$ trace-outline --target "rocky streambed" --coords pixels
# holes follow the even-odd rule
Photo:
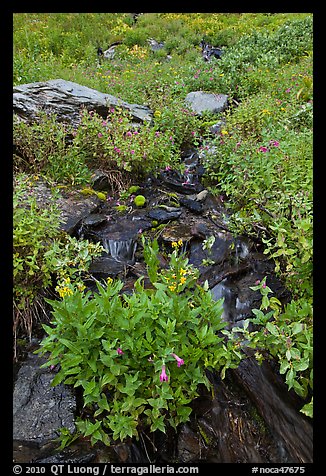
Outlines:
[[[74,431],[74,419],[80,403],[72,389],[62,384],[55,387],[50,386],[56,370],[40,369],[44,359],[32,353],[40,341],[36,338],[27,349],[26,357],[17,372],[14,390],[14,462],[81,462],[158,463],[235,462],[244,463],[274,462],[295,463],[312,461],[312,424],[299,410],[303,402],[293,393],[288,391],[279,373],[275,362],[265,361],[260,366],[252,355],[242,361],[238,369],[229,370],[224,381],[217,375],[210,376],[214,386],[214,397],[203,390],[201,396],[194,401],[190,422],[181,426],[177,432],[166,435],[159,432],[107,448],[99,444],[91,447],[87,440],[78,440],[61,452],[57,453],[58,442],[54,441],[62,426]],[[101,256],[93,261],[88,279],[84,282],[90,287],[95,286],[94,279],[100,280],[109,276],[124,280],[124,292],[132,292],[134,281],[140,276],[146,276],[146,268],[142,256],[141,234],[145,233],[157,238],[161,248],[169,249],[173,241],[181,240],[190,262],[200,270],[200,282],[207,280],[215,299],[224,298],[224,319],[232,326],[241,326],[244,320],[251,316],[251,309],[260,306],[260,294],[250,289],[257,280],[267,276],[267,281],[277,297],[283,302],[289,301],[290,295],[275,275],[273,263],[266,258],[259,245],[246,237],[233,236],[227,225],[228,210],[222,199],[211,195],[201,185],[201,169],[199,157],[192,152],[192,179],[185,184],[185,177],[174,171],[163,171],[159,178],[149,177],[136,192],[146,197],[145,205],[139,209],[130,196],[122,209],[114,198],[104,202],[95,198],[87,198],[79,194],[62,196],[58,201],[62,210],[62,228],[74,236],[102,243],[105,250]],[[33,187],[39,201],[45,200],[50,192],[42,182]],[[96,173],[97,183],[105,183],[105,172]],[[203,247],[203,241],[215,237],[209,250]]]
[[[35,462],[70,463],[114,462],[119,463],[307,463],[312,462],[312,421],[299,411],[304,402],[292,391],[288,391],[275,362],[264,360],[260,366],[250,352],[237,369],[229,369],[223,381],[217,374],[209,374],[215,392],[209,393],[204,389],[194,402],[190,421],[180,426],[177,432],[142,434],[139,440],[131,439],[113,445],[109,448],[99,443],[92,447],[87,439],[78,439],[70,446],[59,452],[57,438],[63,425],[73,433],[75,418],[81,406],[80,397],[67,385],[50,386],[57,369],[40,369],[44,359],[33,353],[42,338],[41,332],[27,344],[15,369],[13,405],[14,462],[19,463]],[[147,277],[142,254],[141,235],[145,233],[158,240],[161,250],[171,248],[172,242],[181,240],[190,262],[200,270],[200,283],[206,281],[215,299],[224,298],[223,317],[230,328],[241,325],[260,304],[260,293],[249,288],[265,276],[276,297],[285,304],[291,297],[274,273],[274,265],[264,254],[260,243],[244,236],[234,236],[228,228],[229,213],[224,197],[213,196],[203,187],[201,179],[203,174],[202,158],[196,150],[184,151],[185,173],[163,169],[159,177],[149,177],[139,185],[137,192],[146,198],[144,205],[137,208],[131,195],[125,199],[122,208],[117,196],[103,202],[96,195],[84,196],[78,192],[62,192],[57,199],[61,212],[63,230],[75,237],[101,243],[105,250],[101,256],[93,261],[85,284],[90,288],[95,287],[95,280],[119,277],[124,283],[124,292],[132,292],[134,282],[141,276]],[[14,104],[16,114],[21,115],[21,120],[33,119],[44,101],[50,109],[68,99],[69,107],[61,109],[77,121],[76,109],[80,102],[89,104],[85,98],[86,93],[91,96],[89,107],[94,107],[93,91],[81,91],[72,83],[62,85],[60,81],[53,84],[37,83],[33,86],[16,88]],[[91,185],[94,190],[110,192],[109,178],[104,171],[95,171]],[[45,183],[38,181],[32,187],[39,204],[47,205],[51,192]],[[135,120],[143,120],[143,114],[150,115],[150,111],[131,104]],[[98,108],[104,115],[109,97],[97,96]],[[211,240],[211,246],[204,248],[204,240]],[[164,253],[160,257],[164,265]]]

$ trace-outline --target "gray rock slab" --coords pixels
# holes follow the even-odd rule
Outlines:
[[[13,87],[13,111],[21,120],[30,121],[37,121],[40,111],[56,114],[59,122],[69,122],[76,126],[79,124],[81,117],[80,112],[82,108],[95,111],[102,116],[106,117],[110,108],[119,106],[131,112],[133,120],[137,122],[152,121],[152,111],[146,106],[135,104],[130,104],[116,97],[85,86],[80,85],[77,83],[60,79],[48,80],[50,81],[30,83]]]
[[[75,430],[74,419],[74,412],[76,408],[75,398],[69,388],[62,383],[52,388],[51,383],[55,375],[49,368],[43,369],[40,368],[41,364],[45,362],[45,357],[41,357],[30,353],[27,359],[22,365],[18,373],[14,388],[13,397],[13,436],[14,440],[25,441],[29,441],[43,444],[59,436],[59,428],[66,427],[72,432]]]
[[[224,94],[220,94],[210,93],[202,91],[195,91],[187,94],[185,99],[186,103],[190,106],[193,111],[199,115],[206,111],[213,113],[218,113],[223,111],[227,108],[228,104],[228,96]]]

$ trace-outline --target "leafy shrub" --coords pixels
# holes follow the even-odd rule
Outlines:
[[[141,177],[147,173],[156,173],[167,165],[172,165],[175,160],[175,150],[173,138],[167,132],[163,133],[148,123],[136,129],[131,124],[131,117],[129,113],[119,108],[113,108],[106,120],[93,111],[83,113],[82,120],[74,136],[74,143],[88,159],[89,165],[96,161],[97,167],[99,162],[104,169],[120,169],[130,173],[135,177]]]
[[[52,288],[57,280],[58,284],[63,279],[72,278],[76,283],[81,284],[78,280],[87,270],[91,262],[92,258],[100,254],[102,247],[98,244],[92,244],[87,241],[78,241],[65,234],[60,233],[59,227],[60,223],[60,212],[53,199],[47,206],[39,206],[29,184],[30,178],[20,175],[16,179],[13,200],[13,266],[14,288],[14,332],[16,337],[19,328],[24,328],[31,335],[33,325],[44,305],[44,297]]]
[[[242,335],[248,346],[256,349],[256,357],[260,363],[264,357],[273,357],[278,361],[280,374],[285,376],[285,381],[289,389],[293,389],[301,398],[311,400],[300,410],[308,416],[312,418],[313,359],[312,305],[304,299],[290,302],[283,311],[277,298],[268,296],[274,292],[267,286],[265,278],[250,289],[260,290],[262,297],[262,303],[259,309],[252,310],[255,317],[246,321],[244,328],[234,327],[231,332]],[[256,330],[248,331],[249,322],[255,325]]]
[[[62,183],[79,184],[84,183],[90,178],[90,172],[85,163],[85,155],[83,150],[76,148],[74,142],[68,142],[67,137],[73,133],[72,127],[66,124],[57,122],[55,114],[47,116],[44,112],[40,117],[40,121],[32,124],[28,124],[21,121],[14,121],[13,135],[15,147],[14,162],[14,166],[18,172],[37,173],[44,173],[48,178]]]
[[[190,404],[199,393],[200,384],[211,388],[204,369],[219,370],[224,378],[226,369],[237,366],[241,358],[237,343],[227,342],[219,332],[226,324],[221,320],[222,300],[214,301],[211,294],[195,283],[198,273],[178,251],[179,244],[174,242],[168,269],[159,270],[158,245],[155,240],[151,245],[143,240],[145,257],[152,286],[145,288],[141,278],[134,284],[134,291],[131,295],[121,294],[123,282],[109,278],[106,285],[98,283],[98,292],[92,296],[90,292],[84,293],[69,285],[61,301],[48,301],[53,308],[53,319],[50,326],[43,326],[48,335],[43,341],[39,350],[43,354],[49,352],[49,359],[44,366],[59,365],[59,370],[53,380],[53,385],[64,382],[82,390],[83,403],[90,417],[78,419],[76,425],[80,434],[91,437],[92,445],[99,440],[109,445],[111,441],[139,435],[143,431],[166,431],[167,424],[176,429],[179,424],[188,420],[192,410]]]

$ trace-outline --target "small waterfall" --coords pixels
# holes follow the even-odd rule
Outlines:
[[[217,300],[222,298],[224,299],[223,304],[223,310],[222,319],[227,322],[233,322],[235,317],[235,295],[233,291],[226,283],[227,279],[225,279],[219,283],[211,289],[212,294],[214,299]]]
[[[248,244],[243,241],[237,241],[235,247],[235,251],[237,260],[241,259],[245,259],[248,256],[249,252],[249,248]]]
[[[119,262],[129,262],[133,263],[137,246],[137,243],[134,238],[131,238],[127,240],[123,240],[105,239],[103,241],[103,246],[107,253],[114,259]]]

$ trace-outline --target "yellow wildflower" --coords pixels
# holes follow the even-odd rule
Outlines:
[[[186,281],[186,279],[183,275],[180,279],[180,284],[184,284]]]
[[[112,284],[113,280],[111,277],[108,277],[107,279],[107,283],[108,285]]]
[[[176,285],[174,284],[167,287],[172,291],[172,292],[176,290]]]
[[[72,295],[73,293],[73,292],[70,288],[66,287],[62,287],[64,288],[56,288],[56,289],[58,292],[60,296],[60,297],[64,298],[67,295]]]

